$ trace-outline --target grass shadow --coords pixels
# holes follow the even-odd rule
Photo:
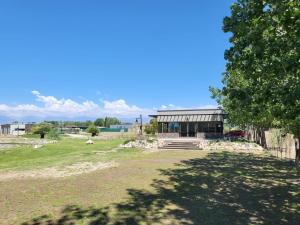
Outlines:
[[[23,223],[23,225],[39,225],[43,224],[54,225],[86,224],[93,225],[111,224],[115,225],[156,224],[195,224],[199,225],[210,224],[214,225],[233,224],[268,224],[272,225],[289,224],[299,224],[300,218],[300,174],[289,162],[281,161],[271,157],[261,157],[247,154],[222,152],[224,153],[211,153],[206,157],[182,161],[172,169],[159,170],[166,179],[154,180],[152,184],[155,190],[154,192],[132,189],[128,190],[128,199],[123,202],[104,208],[84,208],[77,206],[66,206],[62,212],[60,218],[50,218],[45,215],[28,222]]]

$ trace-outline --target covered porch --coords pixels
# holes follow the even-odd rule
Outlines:
[[[164,136],[174,137],[191,138],[198,138],[212,136],[219,136],[223,134],[223,123],[219,122],[159,122],[158,125],[158,132],[159,136],[163,137]],[[163,135],[163,134],[167,134],[168,135]]]
[[[201,138],[215,138],[223,136],[223,132],[224,114],[223,110],[219,109],[200,109],[198,110],[172,110],[158,111],[158,115],[152,116],[157,118],[158,126],[158,138],[180,138],[184,139]]]

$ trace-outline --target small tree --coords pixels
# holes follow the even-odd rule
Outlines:
[[[92,137],[97,136],[99,133],[100,132],[98,128],[93,125],[92,125],[88,127],[87,132],[90,133],[91,133]]]
[[[39,134],[41,139],[44,139],[45,135],[51,130],[51,125],[47,123],[41,123],[39,124],[38,124],[34,126],[33,125],[32,132],[35,134]]]
[[[58,129],[56,128],[52,128],[48,133],[48,138],[54,140],[59,140],[60,138],[60,133]]]
[[[145,132],[148,134],[155,134],[157,130],[158,124],[157,125],[157,120],[155,119],[151,119],[149,125],[148,123],[145,127]]]

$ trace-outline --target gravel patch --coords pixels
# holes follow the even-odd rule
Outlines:
[[[42,145],[50,144],[54,144],[58,142],[55,140],[30,139],[24,138],[0,138],[0,151],[12,148],[23,146],[33,146],[34,148],[38,148],[44,146]]]
[[[19,147],[21,145],[15,144],[6,144],[0,143],[0,151],[3,150],[5,150],[11,148]]]
[[[62,167],[53,167],[37,170],[15,171],[8,172],[4,172],[0,173],[0,181],[5,181],[9,180],[22,179],[32,178],[36,179],[41,178],[61,178],[88,173],[99,170],[115,167],[119,166],[116,162],[100,163],[102,162],[95,163],[89,162],[82,162],[80,163],[76,163],[68,166]]]

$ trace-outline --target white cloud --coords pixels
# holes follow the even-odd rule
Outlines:
[[[144,116],[155,114],[156,109],[146,108],[142,108],[135,105],[129,105],[124,99],[120,99],[112,101],[104,100],[99,101],[99,104],[93,101],[84,99],[82,102],[75,101],[71,99],[67,99],[63,98],[59,99],[53,96],[46,96],[42,95],[39,91],[35,90],[31,92],[35,98],[36,104],[24,104],[14,105],[0,104],[0,116],[7,117],[13,119],[20,119],[28,117],[35,118],[45,119],[54,118],[58,118],[62,119],[67,118],[92,118],[108,116],[116,116],[122,118],[134,118],[141,114]],[[166,105],[161,105],[160,110],[177,109],[184,109],[184,107],[173,105],[175,104],[170,104]],[[196,107],[190,107],[193,108],[217,108],[217,105],[208,105],[204,106]]]
[[[191,107],[187,107],[177,106],[173,104],[169,104],[167,105],[161,105],[160,110],[174,110],[189,109],[214,109],[218,108],[218,105],[206,105]]]
[[[0,116],[4,116],[12,118],[36,117],[41,118],[60,117],[67,118],[90,117],[94,118],[108,115],[111,116],[128,117],[132,117],[136,116],[140,114],[147,115],[153,113],[153,111],[149,109],[143,108],[138,107],[134,105],[128,105],[125,100],[121,99],[114,101],[109,101],[107,100],[103,101],[103,105],[98,104],[90,100],[86,100],[82,102],[77,102],[73,100],[64,98],[60,99],[53,96],[46,96],[42,95],[39,91],[34,90],[32,93],[36,98],[36,102],[41,104],[40,105],[34,104],[22,104],[14,106],[5,104],[0,104]]]
[[[104,110],[108,113],[112,113],[112,112],[119,115],[137,115],[137,113],[140,114],[146,114],[150,112],[150,111],[151,110],[147,109],[140,108],[134,105],[130,106],[127,104],[125,100],[121,99],[114,101],[107,101],[105,100],[103,101],[104,105]]]

